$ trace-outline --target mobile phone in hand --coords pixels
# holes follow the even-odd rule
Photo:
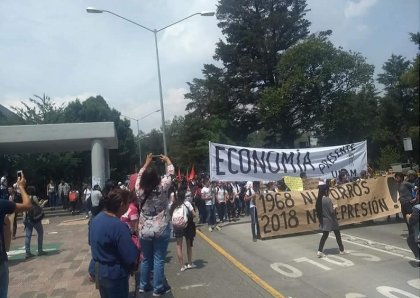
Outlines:
[[[22,170],[18,170],[20,171],[17,171],[17,176],[18,178],[22,178]]]

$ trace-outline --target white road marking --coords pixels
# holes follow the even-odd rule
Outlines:
[[[189,290],[191,288],[202,287],[206,287],[204,286],[208,287],[209,285],[210,284],[200,283],[202,284],[197,284],[191,285],[180,287],[180,289],[185,290]]]
[[[385,249],[393,250],[394,249],[405,251],[411,253],[411,250],[405,248],[394,246],[387,244],[379,242],[374,241],[367,239],[351,235],[343,233],[340,234],[342,235],[350,238],[351,241],[360,240],[364,241],[370,245],[377,244],[385,246]]]
[[[403,254],[396,253],[382,249],[373,247],[368,245],[366,245],[352,241],[346,240],[347,239],[342,239],[343,242],[349,243],[360,246],[366,248],[385,253],[395,256],[410,260],[416,261],[416,259],[415,258],[402,255]],[[329,238],[335,239],[335,237],[331,235],[330,234]],[[398,249],[405,251],[407,251],[407,250],[399,248]],[[351,235],[345,234],[346,236],[350,236]],[[319,235],[322,235],[320,232]],[[369,241],[367,240],[366,240],[364,241]],[[354,237],[353,235],[352,237]],[[398,247],[394,247],[396,248]],[[410,250],[409,252],[411,252]],[[378,243],[379,245],[379,242]]]
[[[408,292],[400,289],[387,286],[380,286],[375,289],[379,292],[379,293],[388,298],[397,298],[402,297],[399,295],[397,296],[393,294],[401,294],[409,298],[418,298],[418,296]]]
[[[420,279],[418,278],[419,279],[415,279],[407,281],[408,284],[413,287],[417,289],[420,289]]]
[[[368,297],[364,295],[359,293],[347,293],[345,296],[345,298],[359,298]]]

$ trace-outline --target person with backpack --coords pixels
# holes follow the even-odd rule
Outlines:
[[[172,175],[174,174],[174,167],[169,157],[163,155],[159,155],[160,161],[165,162],[166,174],[162,178],[158,175],[157,170],[152,166],[153,160],[153,156],[150,152],[146,158],[144,166],[140,169],[135,186],[136,193],[139,200],[140,209],[139,220],[139,235],[143,256],[143,260],[140,266],[141,273],[139,287],[139,292],[142,293],[153,289],[153,296],[160,296],[171,291],[171,287],[166,282],[164,271],[165,262],[170,235],[169,212],[169,192],[170,188],[173,183]],[[150,273],[153,267],[153,287],[151,284]]]
[[[181,181],[181,184],[177,191],[173,191],[173,201],[170,207],[169,213],[172,219],[173,233],[176,240],[176,248],[177,256],[179,263],[181,267],[181,273],[187,269],[195,268],[195,266],[192,262],[192,250],[193,242],[195,235],[195,224],[193,219],[196,215],[194,211],[193,207],[186,197],[187,190],[187,186],[186,181]],[[183,239],[185,236],[186,242],[188,263],[184,264],[182,245]]]
[[[416,204],[412,209],[413,210],[411,214],[406,214],[406,219],[409,225],[407,241],[407,243],[409,247],[412,251],[417,261],[417,264],[420,268],[420,225],[419,221],[420,217],[420,204]]]
[[[71,189],[69,193],[68,199],[69,199],[71,214],[74,215],[76,214],[76,207],[79,197],[79,192],[73,184],[71,185]]]
[[[25,257],[26,259],[34,257],[35,255],[31,253],[30,247],[33,229],[35,229],[37,233],[38,251],[38,256],[46,255],[47,254],[43,249],[43,229],[42,220],[44,216],[44,213],[37,197],[35,194],[36,190],[34,186],[29,186],[27,189],[31,201],[32,207],[24,214],[25,232],[25,253],[26,251]]]

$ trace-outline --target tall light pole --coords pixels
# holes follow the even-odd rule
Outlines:
[[[89,13],[108,13],[129,22],[142,28],[154,34],[156,57],[158,76],[158,82],[160,101],[160,107],[162,124],[163,146],[164,151],[164,155],[167,155],[166,130],[165,125],[165,121],[163,100],[161,77],[158,46],[157,39],[157,33],[165,29],[183,21],[197,15],[204,16],[214,16],[215,12],[200,12],[192,14],[186,17],[159,29],[151,29],[138,23],[107,10],[98,9],[91,7],[89,7],[85,10]]]
[[[122,117],[136,121],[137,127],[137,139],[138,143],[139,159],[139,167],[141,167],[142,161],[141,146],[141,142],[139,125],[139,121],[146,118],[151,115],[162,110],[158,109],[145,115],[139,118],[139,119],[131,117],[125,115],[121,115]]]

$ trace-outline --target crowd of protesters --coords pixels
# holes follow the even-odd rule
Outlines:
[[[53,209],[60,205],[74,214],[83,210],[90,219],[89,225],[89,243],[91,247],[92,258],[89,268],[89,276],[95,283],[102,297],[128,297],[129,280],[130,274],[135,274],[137,290],[141,293],[153,291],[153,296],[160,296],[172,290],[165,276],[165,261],[171,232],[176,241],[176,252],[181,272],[195,267],[193,260],[193,244],[197,225],[207,226],[209,232],[220,231],[222,227],[249,216],[252,240],[257,241],[260,237],[256,204],[257,196],[269,191],[281,192],[290,190],[283,179],[276,182],[213,182],[205,175],[196,176],[192,179],[174,176],[174,167],[168,156],[160,155],[158,160],[154,159],[152,154],[148,154],[144,165],[136,175],[125,183],[116,183],[109,179],[102,190],[97,184],[91,189],[87,183],[80,190],[62,180],[56,187],[52,179],[46,187],[48,200],[39,200],[35,195],[35,189],[28,187],[25,192],[26,181],[22,177],[14,187],[8,187],[9,201],[15,205],[6,206],[7,212],[28,211],[28,206],[34,204],[43,207],[47,202]],[[316,255],[324,258],[323,248],[330,232],[333,231],[341,254],[345,254],[334,206],[329,196],[329,187],[354,181],[346,170],[340,170],[336,179],[319,182],[316,209],[322,235]],[[407,238],[407,242],[415,257],[419,259],[418,233],[419,229],[419,179],[414,171],[409,171],[406,178],[402,173],[395,173],[403,217],[407,224],[409,234]],[[35,256],[30,252],[30,242],[33,228],[38,232],[38,256],[46,253],[42,250],[43,234],[42,223],[24,220],[26,231],[25,247],[27,257]],[[165,164],[166,174],[160,178],[154,164],[159,161]],[[368,171],[363,171],[357,179],[367,179],[373,177],[373,170],[369,167]],[[184,262],[183,242],[185,237],[186,243],[187,262]],[[16,219],[13,223],[13,238],[16,233]],[[305,173],[300,173],[303,183],[307,179]],[[2,178],[2,185],[8,185],[6,180]],[[2,255],[6,251],[3,240]]]

